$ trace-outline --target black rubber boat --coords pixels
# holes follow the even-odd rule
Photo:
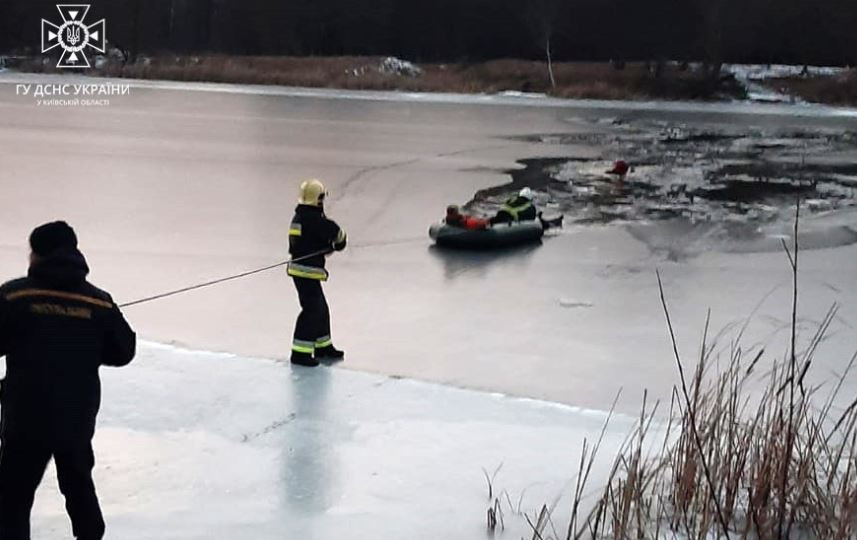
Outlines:
[[[431,226],[429,234],[438,246],[451,248],[480,250],[491,249],[498,249],[526,244],[540,242],[546,230],[540,221],[526,221],[507,224],[498,224],[483,230],[473,230],[450,226],[445,223],[438,223]]]

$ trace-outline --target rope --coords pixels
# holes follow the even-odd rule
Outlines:
[[[140,299],[118,305],[121,308],[129,307],[158,300],[192,291],[217,285],[230,281],[239,279],[283,267],[291,263],[295,263],[321,255],[326,255],[332,252],[329,248],[303,256],[282,261],[271,265],[222,278],[217,279]],[[423,238],[419,238],[385,241],[352,246],[352,249],[387,246],[398,244],[411,243],[418,241],[423,241]]]
[[[173,296],[187,292],[220,284],[226,282],[246,277],[268,271],[285,266],[291,262],[297,262],[321,255],[325,255],[331,252],[331,250],[323,250],[304,256],[284,261],[264,267],[234,275],[190,286],[164,293],[136,300],[119,305],[120,308],[129,307]]]

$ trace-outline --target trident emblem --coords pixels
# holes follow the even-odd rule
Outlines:
[[[72,46],[76,46],[80,39],[80,26],[71,26],[66,29],[66,42]]]
[[[42,18],[42,52],[46,53],[58,47],[62,49],[62,54],[57,64],[57,68],[86,68],[90,67],[85,51],[90,48],[101,53],[105,53],[106,43],[106,27],[104,18],[88,26],[84,21],[91,5],[61,4],[56,6],[62,18],[62,24],[57,25]]]

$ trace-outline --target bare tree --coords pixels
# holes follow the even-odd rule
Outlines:
[[[558,17],[561,0],[528,0],[525,13],[526,23],[536,43],[544,52],[550,81],[552,89],[556,89],[556,81],[553,69],[553,56],[552,41],[555,36],[558,25]]]

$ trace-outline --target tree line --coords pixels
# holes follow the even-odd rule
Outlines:
[[[666,59],[710,62],[776,63],[857,65],[857,0],[432,0],[172,0],[93,0],[88,21],[106,18],[109,42],[133,55],[166,53],[221,53],[247,55],[393,55],[417,61],[464,62],[503,58],[544,58],[547,51],[557,61],[594,60],[628,61]],[[0,51],[38,52],[41,19],[57,20],[56,0],[0,0]]]

